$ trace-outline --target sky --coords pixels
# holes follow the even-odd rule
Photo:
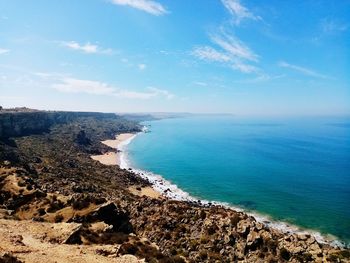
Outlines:
[[[205,113],[231,113],[239,115],[350,115],[350,0],[302,0],[290,1],[272,0],[268,1],[256,0],[84,0],[0,0],[0,105],[7,107],[26,106],[35,109],[116,112],[182,112]]]

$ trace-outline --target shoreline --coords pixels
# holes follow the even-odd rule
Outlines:
[[[124,158],[123,159],[124,153],[124,147],[132,141],[137,135],[137,133],[122,133],[115,136],[115,139],[111,139],[102,141],[100,142],[107,146],[116,150],[114,151],[110,151],[104,154],[100,155],[91,155],[90,157],[94,160],[98,161],[102,164],[115,166],[116,165],[125,170],[126,164]],[[162,194],[154,189],[154,188],[149,186],[143,187],[134,187],[132,186],[127,189],[135,195],[142,196],[144,195],[153,198],[162,198]]]
[[[48,131],[44,129],[29,135],[25,133],[13,139],[16,144],[6,140],[0,141],[0,177],[1,181],[0,194],[4,197],[0,203],[0,218],[4,218],[3,227],[8,234],[1,240],[0,256],[25,261],[42,262],[53,257],[60,261],[64,261],[62,256],[77,262],[82,262],[82,254],[88,254],[91,262],[115,261],[117,257],[132,254],[137,261],[196,262],[302,262],[310,261],[319,262],[348,262],[350,258],[350,249],[335,248],[327,244],[321,244],[311,235],[299,235],[280,231],[259,222],[252,215],[212,202],[216,205],[203,204],[179,189],[186,186],[180,183],[178,188],[158,175],[147,173],[137,174],[130,169],[122,169],[117,165],[104,165],[92,159],[90,155],[118,151],[100,143],[107,139],[115,139],[115,135],[121,130],[132,132],[140,131],[140,122],[133,122],[117,117],[98,115],[87,119],[85,114],[80,118],[71,120],[71,116],[65,112],[57,114],[57,119],[68,118],[66,123],[56,123],[53,129]],[[134,150],[145,140],[151,139],[150,134],[138,134],[145,137],[137,138],[132,142],[135,134],[118,146],[122,167],[132,166],[140,169]],[[33,114],[9,123],[13,126],[23,130],[28,124],[28,118],[36,125],[38,116]],[[160,195],[153,188],[165,191],[164,196],[157,199],[149,197],[145,187]],[[154,133],[153,143],[163,141]],[[147,146],[140,154],[144,154],[151,149]],[[20,225],[26,227],[17,232]],[[55,247],[57,251],[49,251],[51,247]],[[38,245],[44,249],[38,251]],[[35,228],[42,225],[46,228]],[[180,199],[185,201],[177,201],[172,199]]]
[[[98,161],[103,164],[106,165],[119,165],[119,167],[121,162],[120,153],[120,145],[121,145],[126,141],[135,136],[137,136],[133,133],[124,133],[115,136],[115,139],[111,139],[102,141],[100,142],[107,146],[116,150],[114,151],[109,151],[104,154],[100,155],[91,155],[90,157],[94,160]]]
[[[235,206],[226,202],[214,201],[210,201],[194,197],[181,189],[176,185],[167,180],[160,175],[152,173],[152,172],[139,169],[130,166],[130,162],[127,157],[126,147],[140,132],[135,134],[126,140],[124,140],[122,144],[119,144],[120,156],[119,154],[120,162],[120,168],[125,169],[131,169],[132,172],[147,180],[152,184],[151,188],[162,196],[163,196],[172,200],[197,203],[201,205],[207,205],[205,206],[216,205],[221,206],[236,211],[244,213],[255,218],[257,222],[259,222],[269,227],[280,231],[285,234],[312,235],[319,243],[331,245],[332,247],[345,248],[350,246],[331,234],[323,234],[316,230],[304,228],[300,226],[294,225],[287,222],[275,220],[268,215],[261,214],[257,212],[251,212],[239,207],[235,207]]]

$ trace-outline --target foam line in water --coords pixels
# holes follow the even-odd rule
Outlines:
[[[176,185],[165,179],[160,175],[147,171],[131,167],[126,147],[137,135],[137,134],[124,141],[117,147],[121,151],[120,158],[120,168],[125,169],[131,169],[134,173],[147,180],[152,184],[153,189],[165,196],[173,200],[195,202],[205,205],[219,205],[236,211],[243,212],[254,217],[258,221],[269,227],[276,229],[284,233],[297,234],[311,234],[320,243],[329,244],[335,247],[348,247],[349,245],[337,240],[335,236],[329,235],[325,236],[318,232],[313,230],[304,230],[297,226],[281,221],[276,221],[270,218],[269,216],[260,214],[255,212],[253,213],[225,202],[211,201],[196,198],[181,189]],[[142,130],[145,131],[146,127]]]

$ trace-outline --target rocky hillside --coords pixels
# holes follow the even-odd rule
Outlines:
[[[18,132],[14,138],[3,138],[0,144],[0,262],[137,262],[142,259],[148,262],[349,262],[350,252],[346,250],[319,243],[310,235],[284,234],[277,230],[269,228],[246,214],[218,206],[204,206],[199,203],[192,203],[169,200],[163,197],[157,199],[133,194],[129,189],[143,189],[151,184],[130,171],[121,169],[116,166],[105,166],[90,158],[90,154],[99,154],[112,150],[100,143],[102,139],[112,138],[115,134],[140,130],[139,124],[114,116],[89,116],[78,116],[70,120],[52,123],[45,131],[36,128],[33,121],[33,129],[25,131],[26,136]],[[25,120],[16,121],[19,115],[12,118],[13,124],[23,131],[20,124]]]
[[[52,126],[56,124],[61,124],[71,122],[80,118],[88,118],[86,117],[101,119],[108,119],[118,118],[115,114],[109,113],[83,112],[58,112],[30,110],[25,108],[21,108],[16,110],[0,110],[0,138],[15,137],[41,133],[49,131]]]

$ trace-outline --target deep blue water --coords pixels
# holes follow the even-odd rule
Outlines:
[[[267,119],[245,119],[233,117],[197,117],[170,119],[148,122],[151,126],[150,133],[141,134],[134,139],[128,147],[128,151],[132,166],[159,174],[185,191],[198,198],[225,202],[270,216],[274,219],[288,222],[305,228],[317,230],[325,234],[331,234],[348,243],[350,239],[350,119],[341,118]]]

